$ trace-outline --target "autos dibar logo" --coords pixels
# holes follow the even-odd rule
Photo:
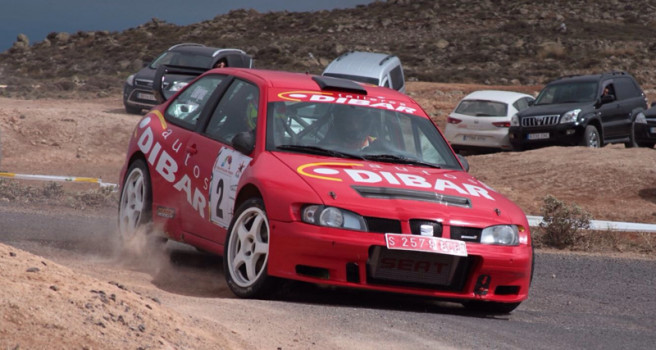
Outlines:
[[[453,192],[474,197],[482,197],[494,201],[494,199],[486,188],[479,186],[480,183],[472,179],[460,182],[457,177],[447,173],[443,173],[441,178],[436,178],[429,173],[411,173],[405,168],[391,168],[387,170],[376,167],[365,168],[365,164],[340,162],[319,162],[301,165],[297,167],[297,173],[303,176],[323,180],[338,182],[351,182],[351,183],[389,186],[419,189],[432,189],[438,192]]]
[[[543,116],[536,116],[535,119],[536,120],[536,124],[541,126],[542,125],[544,124],[545,117]]]

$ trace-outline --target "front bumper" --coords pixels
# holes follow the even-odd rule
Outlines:
[[[514,126],[509,128],[509,142],[515,147],[526,147],[548,145],[577,145],[583,137],[584,128],[579,125],[569,123],[567,124],[559,124],[551,126],[539,127],[522,127]]]
[[[272,276],[321,284],[426,296],[452,300],[484,300],[510,303],[521,302],[528,297],[531,274],[532,256],[531,246],[524,244],[512,247],[467,243],[468,257],[463,257],[411,251],[402,251],[404,255],[393,255],[400,250],[387,250],[384,234],[331,229],[298,222],[281,222],[272,220],[270,224],[271,232],[270,251],[268,273]],[[437,283],[401,280],[414,273],[433,273],[431,266],[436,267],[435,258],[442,262],[440,266],[451,271],[451,276],[445,281]],[[378,267],[381,263],[395,266],[398,278],[382,276]],[[386,260],[376,260],[378,255],[391,253]],[[482,292],[480,284],[483,275],[487,284]],[[422,275],[429,280],[431,275]]]
[[[635,138],[638,143],[642,143],[651,144],[656,143],[656,120],[652,119],[648,119],[647,124],[635,123]]]
[[[126,85],[124,88],[123,97],[124,105],[126,106],[145,109],[150,109],[158,104],[155,96],[152,90],[136,87]]]

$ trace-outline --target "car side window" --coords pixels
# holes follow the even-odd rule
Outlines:
[[[256,85],[250,83],[239,79],[235,79],[228,88],[218,104],[211,117],[206,130],[206,135],[223,143],[230,144],[233,137],[239,132],[255,130],[258,116],[259,94],[259,90]]]
[[[621,100],[629,98],[641,96],[641,92],[632,79],[626,78],[618,78],[614,80],[616,85],[617,89],[616,88],[617,99]]]
[[[521,111],[529,107],[529,102],[531,99],[527,97],[526,97],[518,99],[515,103],[514,101],[513,105],[517,111]]]
[[[392,88],[396,90],[399,90],[403,87],[404,83],[404,78],[402,69],[400,65],[392,69],[390,73],[391,78],[392,82]]]
[[[222,75],[207,75],[197,81],[192,85],[187,88],[173,101],[169,105],[165,113],[165,118],[177,125],[190,129],[194,129],[202,110],[210,98],[213,92],[216,88],[226,77]]]

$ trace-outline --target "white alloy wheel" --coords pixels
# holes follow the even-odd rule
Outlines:
[[[131,166],[124,182],[121,194],[119,208],[119,230],[123,240],[129,240],[134,237],[139,227],[151,221],[150,213],[151,197],[150,181],[147,168],[145,164],[142,160],[137,160]]]
[[[229,271],[235,283],[241,287],[250,287],[265,271],[269,250],[269,225],[264,211],[256,207],[252,207],[242,212],[237,219],[231,233],[228,249],[228,257]]]
[[[270,229],[263,202],[260,198],[252,198],[243,203],[236,212],[236,216],[229,228],[224,255],[224,272],[228,285],[235,294],[241,297],[251,298],[265,296],[273,286],[275,280],[268,276],[267,270],[270,245]]]

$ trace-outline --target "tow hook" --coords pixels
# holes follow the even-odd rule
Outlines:
[[[474,290],[474,294],[479,296],[483,296],[488,294],[489,290],[490,280],[491,279],[489,275],[481,275],[477,280]]]

